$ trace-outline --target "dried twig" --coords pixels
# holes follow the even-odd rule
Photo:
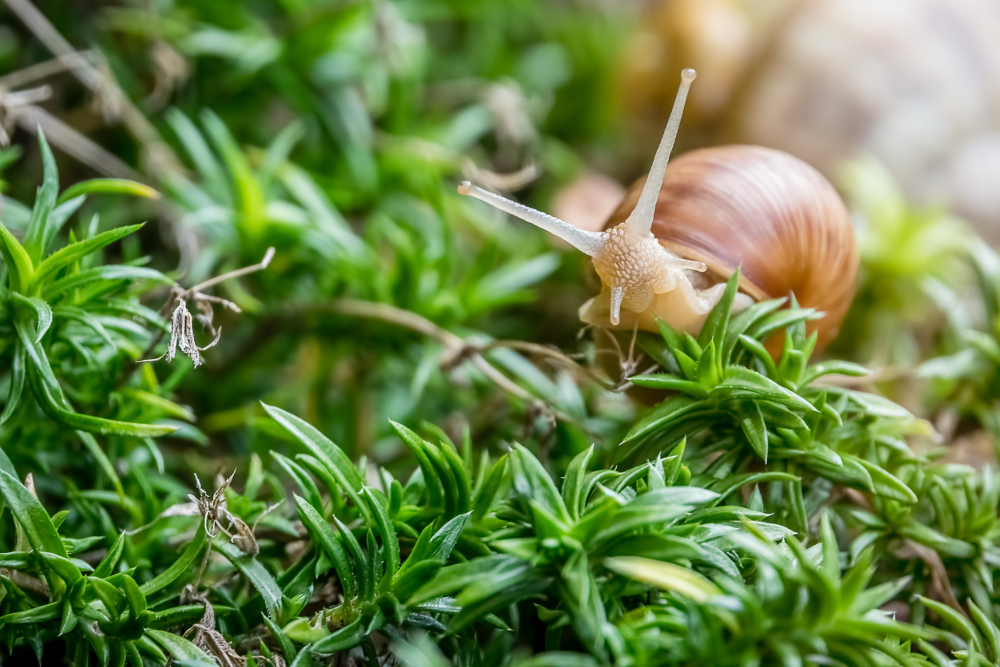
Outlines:
[[[584,376],[610,391],[620,391],[621,383],[611,382],[578,362],[572,357],[551,346],[531,342],[514,340],[499,340],[476,345],[475,349],[483,353],[492,349],[510,349],[535,356],[547,358],[559,363]]]
[[[46,597],[50,596],[50,589],[48,585],[45,581],[19,571],[6,568],[0,568],[0,576],[6,577],[23,589],[29,590]],[[33,476],[30,472],[25,478],[24,485],[32,496],[37,497],[37,493],[34,485]]]
[[[29,0],[5,0],[7,5],[58,60],[97,96],[98,103],[106,114],[111,113],[120,118],[132,134],[143,146],[145,163],[150,172],[176,172],[181,170],[180,161],[162,138],[155,127],[124,93],[114,80],[106,64],[95,66],[91,61],[93,57],[86,57],[73,47]]]
[[[202,619],[182,634],[185,639],[194,633],[192,641],[196,646],[212,656],[221,667],[244,667],[247,661],[234,650],[232,646],[216,628],[216,618],[213,606],[205,594],[199,593],[195,587],[189,584],[181,592],[181,600],[183,604],[201,603],[205,609]]]
[[[522,388],[501,372],[482,356],[483,352],[502,347],[535,353],[560,362],[573,369],[583,373],[606,388],[611,388],[611,384],[601,379],[572,359],[559,351],[539,345],[517,341],[500,341],[484,342],[473,339],[465,339],[439,326],[417,314],[388,304],[345,298],[333,301],[329,307],[336,313],[379,320],[407,328],[434,339],[444,345],[445,350],[442,354],[441,365],[446,368],[468,361],[502,390],[551,416],[564,421],[576,421],[572,418]]]
[[[35,104],[49,98],[51,94],[51,89],[48,85],[22,91],[12,92],[6,92],[4,87],[0,85],[0,146],[10,146],[10,132],[13,126],[25,112]]]
[[[459,171],[463,179],[474,181],[493,191],[514,192],[522,189],[536,180],[543,172],[535,162],[530,162],[515,171],[507,173],[500,173],[480,167],[470,157],[451,150],[434,142],[417,137],[402,137],[379,132],[376,136],[376,142],[381,146],[396,146],[415,154],[425,160],[442,162],[450,165]]]
[[[174,306],[171,318],[170,337],[167,349],[164,354],[154,358],[148,358],[163,337],[161,332],[152,340],[138,363],[153,362],[165,358],[168,363],[172,361],[178,349],[190,358],[196,367],[202,363],[201,352],[213,347],[220,341],[221,329],[214,326],[214,312],[211,304],[217,304],[236,313],[242,312],[236,303],[220,297],[206,294],[202,291],[225,281],[243,276],[267,268],[274,255],[275,251],[273,247],[267,250],[261,262],[217,276],[187,289],[175,286],[160,311],[163,316]],[[188,300],[194,300],[200,313],[196,316],[199,322],[213,337],[212,343],[200,347],[195,340],[193,322],[194,318],[186,305]]]
[[[49,141],[84,164],[104,175],[135,180],[142,180],[141,176],[118,158],[37,104],[50,98],[52,91],[48,84],[21,91],[5,92],[10,88],[22,85],[38,76],[56,71],[55,64],[67,69],[72,65],[64,61],[48,61],[40,68],[29,67],[0,78],[0,146],[10,145],[10,134],[15,124],[27,131],[35,133],[39,127],[45,133]]]
[[[254,533],[260,520],[282,504],[283,500],[268,507],[257,517],[252,527],[248,526],[243,519],[229,512],[226,505],[225,494],[236,474],[235,469],[228,479],[223,479],[211,496],[202,487],[199,477],[195,474],[195,483],[197,494],[188,494],[188,502],[176,504],[166,509],[146,525],[126,532],[127,535],[133,535],[147,529],[163,518],[178,516],[201,516],[203,520],[203,527],[210,540],[215,538],[220,531],[230,538],[230,541],[245,553],[255,557],[260,551]]]
[[[41,107],[30,105],[20,109],[16,116],[17,123],[24,130],[34,133],[39,127],[45,133],[47,140],[61,150],[104,176],[127,179],[142,182],[146,180],[122,160]]]
[[[644,354],[635,355],[635,350],[638,334],[638,323],[633,329],[627,356],[614,332],[599,326],[589,325],[580,329],[579,338],[583,337],[587,330],[592,328],[597,333],[603,334],[611,343],[612,348],[605,348],[599,347],[595,350],[595,354],[613,355],[618,360],[619,374],[619,381],[613,384],[611,390],[619,393],[624,392],[633,387],[630,378],[637,374],[648,374],[654,371],[659,367],[658,363],[651,364],[644,370],[639,371],[639,365],[645,358]]]
[[[172,92],[176,89],[186,80],[190,73],[187,63],[180,54],[161,39],[157,39],[154,43],[150,52],[150,56],[154,66],[155,80],[154,89],[146,99],[147,109],[158,110],[166,105]]]
[[[927,596],[940,600],[964,616],[968,616],[955,596],[947,570],[939,553],[930,547],[918,543],[910,539],[903,539],[903,545],[893,554],[898,558],[906,560],[913,559],[920,559],[930,573],[930,584]]]
[[[55,58],[49,60],[33,64],[0,77],[0,89],[12,90],[66,71],[75,65],[65,59]],[[96,60],[96,52],[88,50],[76,52],[80,57],[92,62]]]
[[[244,276],[267,268],[275,253],[275,249],[271,247],[266,250],[264,258],[259,263],[231,271],[202,282],[188,289],[187,293],[192,296],[187,297],[192,298],[195,294],[228,280]]]

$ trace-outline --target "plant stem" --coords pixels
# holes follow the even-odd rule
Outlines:
[[[563,421],[576,422],[573,418],[550,405],[522,388],[501,372],[482,356],[481,351],[503,346],[498,342],[484,345],[473,340],[468,340],[442,328],[429,320],[415,313],[388,304],[345,298],[332,301],[329,308],[333,311],[341,314],[379,320],[407,328],[432,338],[444,345],[452,363],[465,358],[500,388],[518,399],[540,407],[546,412]],[[546,355],[559,358],[577,367],[576,362],[539,344],[537,348],[545,350]]]
[[[184,300],[195,298],[203,290],[228,280],[236,278],[266,269],[269,265],[275,253],[275,247],[269,247],[261,261],[256,264],[230,271],[205,281],[185,290],[176,288],[171,289],[170,295],[160,310],[160,315],[165,315],[169,308],[170,304],[174,303],[179,299]],[[163,329],[159,329],[139,358],[143,360],[149,358],[163,337]],[[129,370],[124,374],[118,385],[119,388],[125,385],[130,379],[140,364],[136,362],[130,366]]]
[[[262,270],[266,269],[273,258],[275,251],[275,247],[269,247],[265,253],[264,257],[259,263],[231,271],[212,278],[196,285],[185,291],[185,298],[189,298],[195,294],[222,282]]]

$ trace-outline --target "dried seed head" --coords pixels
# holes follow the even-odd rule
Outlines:
[[[200,602],[205,606],[205,611],[201,620],[186,631],[183,636],[187,638],[193,631],[194,635],[192,642],[199,648],[213,656],[219,667],[245,667],[247,661],[234,650],[232,646],[216,628],[216,617],[213,606],[208,600],[206,595],[198,593],[196,588],[189,584],[181,591],[181,599],[183,603],[189,603]]]
[[[224,507],[219,513],[229,521],[230,542],[235,545],[243,552],[251,556],[256,556],[259,552],[259,547],[252,530],[241,518],[229,513]]]
[[[214,312],[209,301],[196,299],[195,304],[198,310],[197,319],[200,324],[214,336],[216,335],[216,330],[213,323],[214,317]]]
[[[214,334],[213,342],[199,347],[195,338],[192,315],[188,309],[185,298],[186,294],[182,293],[176,296],[176,306],[171,316],[170,337],[166,352],[159,357],[152,359],[145,359],[140,362],[151,362],[166,358],[168,363],[172,361],[178,349],[192,360],[194,366],[198,368],[203,362],[200,352],[213,348],[219,341],[221,336],[221,328],[217,330],[212,326],[211,306],[208,306],[208,315],[198,300],[200,313],[198,317],[200,322]]]
[[[206,534],[213,538],[221,527],[220,519],[230,516],[225,507],[224,493],[231,483],[236,473],[235,469],[233,474],[218,487],[211,497],[207,493],[203,488],[196,473],[195,475],[196,489],[199,495],[189,494],[190,504],[185,504],[185,508],[193,505],[197,513],[202,514]],[[223,527],[223,531],[229,533]]]
[[[172,361],[178,348],[181,352],[190,357],[195,367],[203,363],[200,353],[213,347],[220,341],[221,329],[214,328],[214,313],[211,304],[218,304],[227,309],[237,313],[242,311],[235,303],[221,297],[205,294],[201,291],[224,281],[267,268],[275,253],[274,248],[269,248],[260,263],[218,276],[186,290],[176,287],[172,289],[170,299],[177,302],[171,316],[170,338],[166,352],[158,358],[144,359],[138,363],[152,362],[165,358],[168,362]],[[213,337],[212,342],[205,346],[198,346],[194,335],[193,318],[186,304],[188,299],[194,300],[198,310],[197,320]],[[166,313],[167,305],[161,311],[161,315]]]

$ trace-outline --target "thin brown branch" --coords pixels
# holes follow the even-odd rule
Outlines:
[[[0,104],[8,111],[38,103],[46,100],[51,96],[52,88],[46,85],[21,91],[5,92],[0,88]]]
[[[566,366],[572,370],[584,376],[608,390],[614,391],[620,385],[604,378],[557,349],[536,343],[524,341],[510,340],[498,340],[479,346],[482,351],[499,348],[504,348],[522,352],[532,355],[551,359]]]
[[[540,407],[547,413],[563,421],[575,421],[574,419],[521,387],[495,367],[481,353],[499,347],[527,350],[558,360],[574,368],[589,372],[574,361],[564,355],[544,346],[508,341],[485,343],[463,338],[442,328],[418,314],[391,305],[347,298],[332,301],[329,307],[332,311],[346,315],[378,320],[413,330],[436,340],[445,347],[444,365],[450,365],[466,359],[502,390],[521,400]]]
[[[17,122],[18,118],[34,105],[49,98],[51,94],[51,88],[47,86],[42,86],[31,89],[13,92],[7,92],[0,86],[0,146],[10,146],[10,138],[8,131]]]
[[[49,60],[33,64],[0,77],[0,89],[12,90],[39,80],[55,75],[73,68],[77,64],[64,58],[54,58]],[[76,52],[80,57],[92,62],[96,55],[92,50]]]
[[[903,546],[898,549],[894,555],[901,559],[920,559],[930,573],[930,584],[927,596],[943,602],[967,618],[968,614],[962,607],[955,595],[947,569],[939,553],[932,548],[908,538],[903,540]]]
[[[461,346],[465,343],[462,338],[440,327],[429,320],[413,312],[388,304],[345,298],[333,300],[330,305],[331,309],[341,314],[350,315],[370,319],[376,319],[408,328],[435,339],[449,347]]]
[[[142,182],[146,179],[117,157],[41,107],[28,106],[18,111],[17,118],[18,125],[24,130],[34,133],[40,127],[49,142],[77,160],[105,176],[128,179]]]
[[[175,172],[180,170],[180,161],[164,141],[155,127],[131,101],[114,80],[107,67],[96,67],[67,41],[36,6],[28,0],[5,0],[7,5],[45,46],[59,60],[88,88],[97,95],[103,97],[103,104],[106,109],[113,109],[136,139],[142,144],[145,153],[144,158],[147,165],[163,172]]]
[[[499,173],[479,166],[469,157],[428,140],[415,137],[404,137],[378,132],[375,137],[378,146],[399,147],[417,155],[424,160],[444,163],[459,171],[463,179],[473,181],[493,191],[515,192],[522,189],[539,178],[542,172],[541,168],[532,161],[514,171],[506,173]]]
[[[190,298],[208,288],[223,282],[259,271],[267,268],[275,253],[275,248],[271,247],[267,249],[262,260],[256,264],[231,271],[220,275],[205,281],[194,286],[185,291],[186,298]]]
[[[232,310],[241,312],[236,305],[222,298],[202,294],[201,291],[225,281],[253,273],[267,268],[275,253],[275,249],[270,246],[259,263],[225,273],[186,289],[174,286],[159,313],[164,316],[173,304],[177,304],[171,322],[171,330],[170,349],[180,342],[178,338],[180,333],[176,328],[178,310],[186,310],[186,300],[190,299],[221,303]],[[124,374],[118,386],[120,387],[127,383],[141,363],[155,360],[150,358],[163,337],[163,330],[158,330],[136,363],[131,365]],[[193,332],[186,332],[190,336],[187,344],[181,346],[183,351],[186,346],[190,350],[192,345],[195,351],[202,351],[214,346],[218,341],[220,331],[215,331],[209,317],[206,324],[216,338],[212,343],[204,347],[198,347],[193,338]],[[173,356],[173,352],[169,351],[169,361]]]

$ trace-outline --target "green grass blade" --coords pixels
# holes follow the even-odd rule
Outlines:
[[[359,473],[345,453],[340,448],[307,422],[281,409],[262,403],[263,407],[268,414],[306,447],[321,461],[328,467],[339,483],[342,491],[348,495],[354,503],[371,523],[372,518],[369,510],[359,494],[365,484]]]
[[[23,246],[7,229],[4,225],[0,224],[0,251],[7,266],[11,289],[16,292],[27,292],[30,287],[34,277],[34,264],[31,258]]]
[[[747,401],[740,406],[738,419],[742,430],[750,445],[766,464],[768,453],[768,437],[767,428],[759,406],[754,402]]]
[[[201,524],[192,540],[177,559],[163,572],[140,586],[140,591],[148,597],[155,593],[165,589],[173,584],[183,576],[201,554],[207,540],[207,536]]]
[[[707,317],[698,336],[698,343],[704,348],[714,340],[717,348],[721,350],[723,346],[734,300],[738,289],[741,272],[738,266],[728,280],[722,296]]]
[[[390,425],[417,460],[419,466],[423,475],[423,480],[428,496],[430,507],[446,508],[444,487],[437,468],[431,460],[428,450],[430,445],[411,430],[403,425],[390,420]]]
[[[105,231],[91,238],[68,245],[55,252],[45,259],[37,268],[34,275],[33,289],[37,289],[50,277],[61,269],[86,256],[112,243],[141,229],[143,223]]]
[[[43,132],[39,127],[38,138],[43,165],[43,182],[38,191],[33,209],[24,235],[24,247],[33,262],[39,262],[43,253],[43,241],[48,220],[55,206],[58,189],[58,174],[53,154]]]
[[[61,204],[76,197],[93,194],[123,194],[152,199],[159,199],[160,193],[150,186],[132,180],[104,178],[105,179],[93,179],[76,183],[65,190],[57,199],[57,204]]]
[[[443,526],[431,537],[426,556],[429,559],[439,560],[443,563],[447,561],[468,521],[471,512],[453,518]]]
[[[273,577],[255,557],[242,551],[239,547],[229,542],[220,542],[213,547],[225,556],[251,583],[261,596],[271,618],[277,618],[281,608],[282,592]]]
[[[344,539],[348,550],[353,558],[356,568],[360,569],[361,575],[359,578],[359,593],[361,598],[368,599],[374,595],[374,590],[370,588],[368,578],[366,574],[370,566],[369,560],[363,551],[358,541],[351,530],[334,515],[333,520]]]
[[[27,357],[24,345],[17,343],[15,349],[12,362],[10,385],[2,416],[0,416],[0,427],[8,422],[18,411],[24,391],[26,373]]]
[[[44,227],[41,245],[42,252],[40,257],[35,260],[36,264],[40,261],[54,241],[59,232],[70,216],[77,211],[84,202],[85,198],[81,196],[67,201],[55,207],[49,215]]]
[[[363,625],[360,616],[327,637],[312,644],[309,649],[312,653],[320,655],[328,655],[349,650],[359,645],[367,635],[366,629]]]
[[[584,500],[582,494],[583,482],[594,451],[594,444],[590,447],[576,455],[570,462],[563,482],[562,491],[563,498],[572,519],[577,520],[582,512]]]
[[[147,280],[170,285],[174,284],[174,280],[154,269],[143,267],[120,265],[107,265],[84,270],[71,274],[52,283],[42,289],[42,297],[47,301],[51,302],[58,297],[68,292],[86,287],[102,281],[126,281]]]
[[[198,661],[210,665],[216,665],[215,660],[188,640],[180,636],[165,631],[153,629],[147,629],[145,633],[177,660]]]
[[[91,576],[99,578],[106,578],[114,574],[114,570],[124,550],[126,533],[122,532],[97,566]]]
[[[264,616],[263,621],[279,646],[287,664],[294,660],[295,656],[295,650],[292,642],[276,623],[266,616]]]
[[[35,549],[52,553],[58,556],[67,557],[67,552],[49,515],[35,496],[10,472],[0,469],[0,490],[18,522],[24,530],[31,546]]]
[[[391,582],[400,565],[400,553],[397,535],[386,509],[380,500],[369,488],[365,487],[362,492],[375,518],[375,527],[381,539],[386,559],[386,568],[384,581]]]
[[[710,581],[692,570],[670,563],[640,557],[617,557],[605,559],[604,564],[608,569],[624,577],[652,585],[665,590],[677,592],[694,600],[703,602],[723,592]]]
[[[503,480],[508,456],[505,454],[493,464],[486,476],[483,483],[476,493],[472,505],[473,509],[472,516],[473,523],[477,524],[483,520],[491,508],[497,493]]]
[[[316,543],[320,545],[331,559],[341,584],[345,597],[356,597],[358,592],[358,584],[354,569],[340,540],[316,509],[308,502],[296,494],[295,500],[299,515],[306,529]]]

